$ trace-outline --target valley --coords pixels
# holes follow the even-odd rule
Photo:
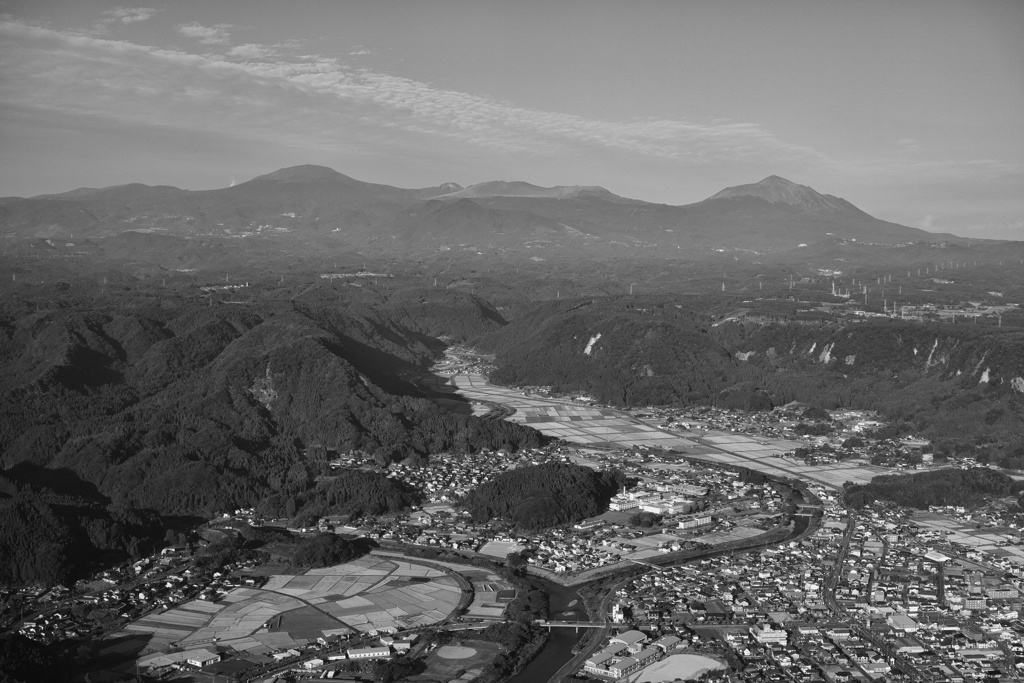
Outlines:
[[[687,207],[653,206],[590,187],[495,183],[413,190],[364,183],[323,167],[293,167],[209,193],[131,186],[4,202],[0,317],[0,528],[1,648],[23,667],[64,668],[74,674],[171,680],[349,677],[420,682],[471,672],[482,683],[556,675],[607,678],[632,666],[652,677],[696,656],[722,664],[708,679],[798,660],[826,677],[900,674],[907,681],[935,680],[927,666],[971,670],[937,643],[913,636],[932,661],[898,650],[909,635],[891,615],[943,614],[965,635],[978,628],[1001,642],[1018,633],[1012,610],[1020,599],[1024,393],[1024,271],[1020,244],[929,234],[876,220],[845,201],[776,177],[724,190]],[[940,553],[950,592],[932,596],[928,553]],[[637,631],[658,651],[623,653],[612,640]],[[589,636],[543,626],[561,620],[594,622]],[[833,640],[835,629],[851,629],[858,643]],[[993,665],[1009,671],[1015,656],[1011,648]],[[863,573],[864,563],[885,567],[886,575]],[[877,537],[843,532],[868,525]],[[672,604],[660,599],[670,576]],[[811,576],[794,569],[814,560]]]

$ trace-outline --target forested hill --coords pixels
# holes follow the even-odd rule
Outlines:
[[[926,510],[930,506],[960,506],[974,508],[987,503],[990,499],[1017,495],[1024,491],[1024,483],[1015,481],[1005,474],[984,468],[975,468],[967,470],[948,469],[904,475],[886,475],[875,477],[868,484],[848,486],[844,492],[844,498],[848,505],[859,508],[877,501],[889,501],[903,506]]]
[[[11,305],[0,329],[0,464],[7,467],[26,462],[50,468],[66,468],[115,504],[151,508],[163,513],[198,514],[256,504],[272,494],[293,495],[311,489],[316,475],[325,468],[326,449],[358,449],[386,461],[415,453],[539,445],[541,435],[526,427],[445,412],[417,393],[402,375],[425,368],[444,345],[380,310],[356,304],[283,301],[243,306],[199,306],[182,298],[143,309],[80,301],[73,309],[17,310]]]
[[[500,330],[480,337],[478,346],[496,352],[495,382],[512,385],[547,385],[560,392],[583,392],[605,403],[629,406],[656,404],[711,403],[731,407],[759,409],[798,400],[826,408],[851,407],[880,410],[892,420],[907,422],[907,428],[930,438],[974,444],[980,438],[1005,456],[1013,453],[1024,430],[1024,330],[881,321],[836,325],[761,325],[733,323],[717,324],[676,300],[648,296],[550,302],[535,305]]]
[[[602,402],[623,405],[641,405],[705,400],[719,389],[721,372],[733,364],[729,354],[709,333],[711,317],[682,308],[668,300],[609,298],[548,302],[536,305],[504,328],[480,339],[477,345],[496,353],[497,370],[491,375],[494,382],[513,385],[550,385],[557,391],[585,391]]]
[[[92,563],[103,560],[114,561],[150,552],[156,543],[164,538],[165,533],[159,518],[150,512],[112,503],[70,472],[49,470],[23,464],[9,470],[0,470],[0,584],[17,584],[30,582],[65,583],[78,576]]]
[[[624,482],[622,473],[610,471],[598,472],[586,467],[557,463],[537,466],[523,467],[501,474],[467,494],[463,502],[475,520],[484,522],[494,518],[502,519],[521,529],[532,530],[573,523],[605,511],[611,498]]]

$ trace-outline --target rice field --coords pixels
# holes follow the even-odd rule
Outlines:
[[[766,473],[808,479],[835,488],[841,488],[844,482],[865,483],[878,474],[891,474],[899,472],[855,461],[809,466],[800,461],[779,456],[805,444],[801,441],[794,441],[713,430],[709,430],[698,436],[691,433],[680,434],[637,419],[623,412],[605,408],[579,405],[568,401],[537,396],[523,396],[521,391],[490,385],[481,375],[469,373],[452,375],[448,383],[467,399],[503,404],[516,410],[507,420],[530,425],[543,433],[582,445],[618,448],[637,446],[657,446],[711,462],[749,467]]]
[[[161,614],[149,615],[127,626],[125,634],[151,636],[147,655],[139,660],[140,665],[152,665],[171,649],[199,647],[211,643],[256,655],[304,645],[317,639],[352,633],[403,629],[435,623],[447,617],[458,604],[462,592],[457,582],[443,571],[395,557],[382,558],[370,555],[348,563],[310,571],[300,575],[277,574],[270,577],[262,588],[235,588],[217,602],[191,601]]]

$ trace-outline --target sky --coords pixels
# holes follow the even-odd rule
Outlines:
[[[24,196],[136,182],[200,189],[221,188],[289,165],[322,164],[357,179],[402,187],[428,187],[451,181],[464,185],[491,180],[521,180],[540,185],[599,185],[622,196],[673,205],[697,202],[724,188],[778,175],[846,199],[875,216],[903,224],[970,237],[1024,239],[1024,0],[693,1],[439,1],[400,2],[173,0],[139,6],[89,0],[0,0],[0,196]]]

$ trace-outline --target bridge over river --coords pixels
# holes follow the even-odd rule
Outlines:
[[[581,629],[602,629],[609,625],[603,622],[571,621],[534,620],[537,625],[550,629],[555,628],[574,628],[577,632]]]

